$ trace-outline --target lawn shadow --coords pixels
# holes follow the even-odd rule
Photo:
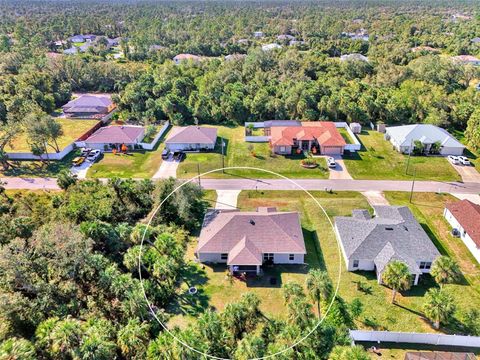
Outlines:
[[[448,255],[448,251],[447,250],[439,240],[435,234],[431,229],[428,224],[424,223],[421,223],[420,225],[427,234],[434,244],[441,254],[442,255]]]
[[[307,253],[305,257],[305,261],[309,267],[314,269],[318,268],[322,270],[326,270],[326,265],[325,261],[316,230],[309,230],[302,227],[302,230],[304,237]]]

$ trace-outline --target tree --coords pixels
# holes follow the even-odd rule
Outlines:
[[[27,134],[29,143],[33,149],[41,149],[42,154],[48,154],[48,147],[51,147],[56,153],[61,152],[57,141],[63,134],[62,126],[50,116],[44,113],[36,111],[26,115],[25,120]]]
[[[382,274],[382,280],[384,284],[392,289],[392,298],[391,302],[394,303],[395,301],[396,293],[399,291],[404,291],[410,289],[411,285],[411,275],[406,264],[400,261],[395,260],[387,264]]]
[[[467,123],[467,127],[465,133],[465,137],[467,140],[469,145],[475,149],[480,151],[480,108],[477,108],[471,115]]]
[[[455,311],[456,307],[454,303],[453,297],[443,289],[433,288],[428,290],[425,296],[425,302],[423,307],[425,314],[434,324],[434,329],[439,329],[441,323],[446,321],[452,316]]]
[[[442,287],[446,284],[455,282],[459,279],[461,275],[461,271],[457,262],[453,258],[446,256],[440,256],[433,263],[431,268],[430,273],[434,278],[437,283]]]
[[[329,360],[368,360],[371,358],[366,351],[360,346],[335,346],[330,355]]]
[[[35,349],[34,345],[29,341],[25,339],[17,338],[13,337],[7,339],[0,344],[0,359],[5,360],[14,360],[18,359],[25,360],[34,360],[38,358]]]
[[[321,316],[321,301],[328,301],[331,297],[333,293],[333,286],[329,276],[327,272],[319,269],[314,269],[309,271],[306,280],[306,286],[308,294],[312,301],[315,301],[317,304],[317,308],[319,319]]]
[[[131,319],[127,324],[118,331],[117,338],[117,343],[123,356],[127,359],[144,359],[146,353],[149,336],[149,325],[146,323],[142,323],[137,319]]]
[[[78,177],[76,174],[72,174],[69,169],[64,169],[58,174],[57,179],[57,184],[61,189],[65,190],[69,188],[72,185],[76,184]]]

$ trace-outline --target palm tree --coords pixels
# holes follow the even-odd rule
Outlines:
[[[441,288],[445,284],[449,283],[453,283],[459,279],[461,275],[461,271],[457,262],[453,259],[447,256],[441,256],[436,259],[432,266],[430,273]]]
[[[35,348],[31,342],[25,339],[14,338],[9,338],[0,344],[0,359],[15,359],[30,360],[34,360],[38,358],[36,353]]]
[[[144,358],[149,337],[149,325],[146,323],[142,323],[137,319],[130,319],[127,325],[120,329],[117,334],[117,343],[122,353],[125,358],[129,359],[138,358]]]
[[[330,355],[329,360],[368,360],[371,358],[366,351],[360,346],[337,346],[333,348],[333,349]]]
[[[309,297],[317,303],[317,309],[319,318],[321,315],[321,309],[320,304],[322,300],[327,301],[332,296],[333,290],[333,285],[329,277],[327,272],[318,269],[314,269],[309,271],[306,281],[306,285]]]
[[[453,298],[449,293],[446,293],[443,289],[433,288],[426,293],[425,297],[424,310],[425,314],[430,320],[434,322],[434,328],[439,330],[440,323],[446,321],[454,312],[456,308],[454,303]]]
[[[382,279],[383,283],[392,289],[392,303],[394,303],[397,291],[403,291],[408,290],[411,286],[411,275],[406,264],[400,261],[396,260],[389,263],[385,268],[382,274]]]
[[[306,300],[302,298],[296,297],[288,304],[287,309],[288,312],[287,317],[289,323],[299,326],[299,328],[304,329],[309,325],[312,318],[312,313],[311,304],[306,301]]]
[[[304,291],[301,285],[295,282],[289,282],[282,286],[284,300],[284,304],[287,305],[295,298],[298,297],[305,297]]]

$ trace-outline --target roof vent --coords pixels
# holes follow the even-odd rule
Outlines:
[[[385,230],[391,231],[395,230],[391,227],[386,227]]]
[[[251,225],[255,225],[255,221],[253,219],[249,219],[251,220],[249,221]]]

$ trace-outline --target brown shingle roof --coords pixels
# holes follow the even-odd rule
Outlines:
[[[460,201],[447,203],[446,207],[476,244],[480,249],[480,205],[475,204],[468,200],[466,199]]]
[[[317,140],[320,146],[345,146],[346,143],[333,122],[303,122],[301,126],[277,127],[271,127],[271,139],[270,141],[273,146],[291,146],[294,144],[293,139],[302,140]]]
[[[475,355],[472,353],[468,353],[446,352],[407,352],[404,360],[475,360]]]
[[[188,126],[186,127],[174,127],[171,132],[169,136],[165,142],[167,144],[180,144],[188,143],[197,144],[213,144],[216,142],[217,134],[217,129],[213,127]]]
[[[260,208],[256,211],[242,212],[235,210],[212,210],[206,213],[196,252],[211,253],[228,253],[232,257],[249,253],[248,257],[255,257],[257,252],[262,253],[297,253],[306,254],[305,245],[298,212],[279,212],[271,208]]]
[[[107,126],[99,129],[91,136],[84,141],[87,143],[114,143],[121,144],[119,143],[130,144],[135,143],[136,139],[143,135],[144,131],[143,127],[137,126]]]

